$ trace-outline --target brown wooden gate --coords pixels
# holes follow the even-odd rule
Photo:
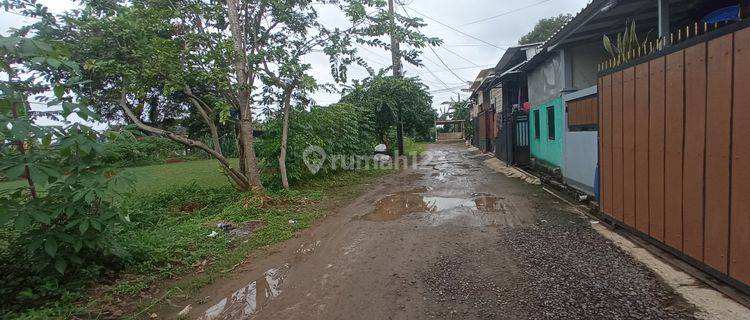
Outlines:
[[[687,42],[601,73],[599,77],[601,201],[602,212],[619,223],[663,245],[676,254],[747,292],[750,284],[750,28],[738,26],[730,29],[718,30]]]

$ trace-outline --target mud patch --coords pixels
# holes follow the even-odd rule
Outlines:
[[[363,217],[365,220],[382,222],[396,220],[405,215],[429,211],[430,208],[423,195],[428,189],[423,187],[391,194],[378,201],[374,210]]]
[[[284,264],[284,266],[266,271],[263,276],[253,281],[221,300],[213,306],[207,309],[203,315],[198,318],[200,320],[219,320],[242,319],[249,319],[275,298],[281,294],[281,286],[289,266]]]

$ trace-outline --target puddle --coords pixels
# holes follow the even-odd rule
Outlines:
[[[364,217],[365,220],[374,221],[389,221],[398,219],[405,215],[416,213],[429,211],[429,207],[422,193],[427,192],[427,188],[419,188],[411,190],[400,192],[388,195],[376,203],[376,208]]]
[[[218,303],[206,310],[199,320],[218,320],[241,319],[249,319],[264,307],[267,303],[281,294],[280,288],[288,265],[285,265],[280,268],[271,269],[265,272],[264,276],[252,282],[236,291],[230,296],[224,298]]]
[[[467,198],[431,196],[425,196],[428,188],[421,188],[412,190],[395,193],[386,196],[377,202],[374,210],[363,217],[365,220],[382,222],[396,220],[406,215],[422,213],[453,215],[467,213],[505,213],[505,209],[502,203],[501,198],[490,194],[484,194],[476,193]]]
[[[492,212],[505,213],[505,209],[500,200],[504,198],[498,197],[491,194],[475,193],[473,195],[476,209],[481,212]]]

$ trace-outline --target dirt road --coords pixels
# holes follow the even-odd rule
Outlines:
[[[647,269],[592,230],[588,220],[571,213],[566,205],[534,186],[495,173],[483,165],[481,156],[474,156],[460,145],[436,145],[429,148],[430,162],[420,169],[407,171],[384,179],[367,192],[298,237],[252,259],[246,268],[230,278],[219,280],[202,291],[198,296],[205,297],[200,305],[194,304],[189,318],[210,320],[219,319],[555,319],[690,319],[694,310]]]

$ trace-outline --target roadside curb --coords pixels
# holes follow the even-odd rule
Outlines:
[[[541,185],[541,179],[516,168],[508,165],[504,162],[494,157],[493,157],[482,162],[494,171],[505,175],[510,178],[516,178],[520,179],[529,184],[534,185]]]

